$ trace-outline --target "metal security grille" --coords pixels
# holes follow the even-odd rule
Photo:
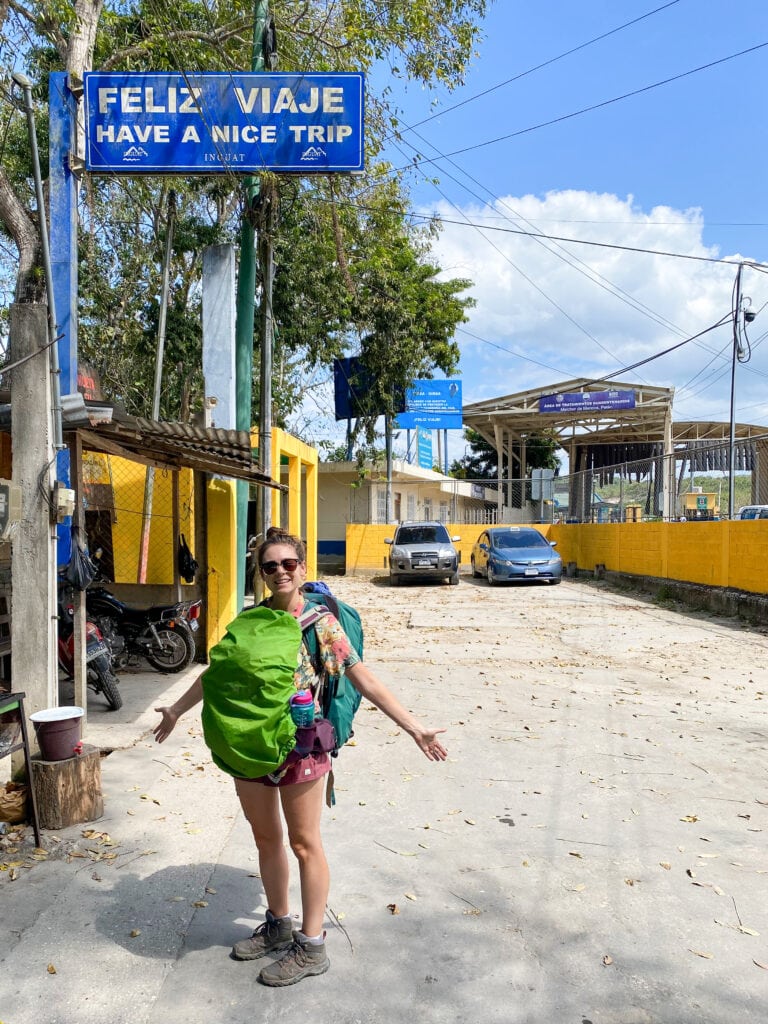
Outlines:
[[[553,522],[597,522],[602,523],[659,520],[714,520],[728,517],[730,488],[733,481],[733,508],[735,517],[743,506],[768,504],[768,435],[735,441],[732,452],[728,441],[690,441],[669,456],[663,456],[661,446],[645,445],[646,457],[610,462],[611,455],[632,453],[633,446],[586,446],[578,452],[577,466],[549,481],[521,478],[465,479],[449,478],[427,481],[397,480],[396,487],[408,520],[430,520],[436,517],[456,524],[489,525],[496,523]],[[358,487],[352,507],[352,522],[385,522],[386,488],[379,482]],[[376,488],[374,501],[363,500],[371,485]]]
[[[174,471],[155,469],[152,473],[144,464],[123,458],[84,450],[82,496],[86,534],[90,552],[97,557],[103,575],[115,583],[173,584],[176,553],[174,543]],[[178,473],[178,510],[180,529],[190,543],[194,535],[193,498],[194,489],[193,472],[181,469]]]

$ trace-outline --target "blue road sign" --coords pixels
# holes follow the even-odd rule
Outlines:
[[[364,75],[357,73],[309,74],[258,73],[89,73],[84,74],[86,125],[86,169],[95,173],[141,174],[146,173],[250,173],[264,170],[305,174],[362,170],[364,165]]]
[[[569,392],[544,396],[539,399],[539,412],[544,413],[606,411],[617,409],[635,409],[635,390],[623,389],[617,389],[608,391],[596,392]]]
[[[406,391],[406,412],[397,415],[397,425],[403,429],[412,429],[420,426],[432,429],[462,429],[462,382],[458,380],[417,380]]]

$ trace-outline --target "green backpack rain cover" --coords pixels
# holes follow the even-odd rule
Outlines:
[[[224,638],[210,651],[210,663],[202,678],[203,696],[202,722],[205,741],[217,766],[230,775],[242,778],[258,778],[276,770],[286,759],[295,745],[295,727],[289,711],[289,699],[295,691],[294,677],[302,635],[300,626],[294,617],[281,611],[258,607],[243,612],[228,626]]]

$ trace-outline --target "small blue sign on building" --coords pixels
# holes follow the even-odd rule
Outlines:
[[[305,74],[261,73],[111,73],[91,72],[84,75],[86,131],[86,169],[92,172],[131,175],[149,173],[252,173],[264,170],[305,174],[363,170],[364,162],[364,77],[361,73]]]
[[[462,411],[462,382],[458,380],[419,380],[413,382],[412,386],[406,390],[405,403],[406,412],[397,415],[397,425],[403,429],[412,429],[419,426],[431,429],[461,429],[463,424]]]
[[[617,389],[608,391],[594,392],[568,392],[544,396],[539,399],[539,412],[543,413],[608,411],[616,409],[635,409],[635,391],[628,389]]]
[[[433,466],[433,456],[432,433],[429,429],[417,428],[417,441],[418,463],[419,468],[432,470]]]

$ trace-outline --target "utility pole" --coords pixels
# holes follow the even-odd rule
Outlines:
[[[166,242],[162,274],[161,295],[156,346],[156,359],[152,413],[152,420],[159,420],[162,389],[162,377],[168,305],[170,289],[170,266],[172,257],[175,215],[175,194],[172,189],[168,195],[168,211],[166,229]],[[146,583],[153,498],[154,480],[154,466],[146,467],[141,539],[137,575],[137,583]]]
[[[236,308],[236,347],[235,366],[236,388],[236,429],[251,432],[251,415],[256,267],[255,227],[260,190],[257,176],[249,176],[244,183],[245,204],[242,218]],[[244,598],[247,519],[249,484],[240,480],[237,484],[237,603],[240,608]],[[267,0],[255,0],[251,72],[265,71],[265,42],[274,40],[268,29],[270,20]],[[259,444],[259,462],[266,473],[271,471],[270,452],[265,449],[264,438],[260,433]],[[266,533],[263,521],[257,528],[257,532]],[[270,350],[270,376],[271,380],[271,354]]]
[[[737,362],[746,363],[752,358],[746,331],[746,325],[753,322],[757,314],[750,308],[752,300],[742,294],[742,275],[744,264],[739,263],[734,289],[732,361],[730,392],[729,469],[728,519],[734,519],[735,453],[735,386]],[[747,343],[747,349],[742,345],[742,334]]]

